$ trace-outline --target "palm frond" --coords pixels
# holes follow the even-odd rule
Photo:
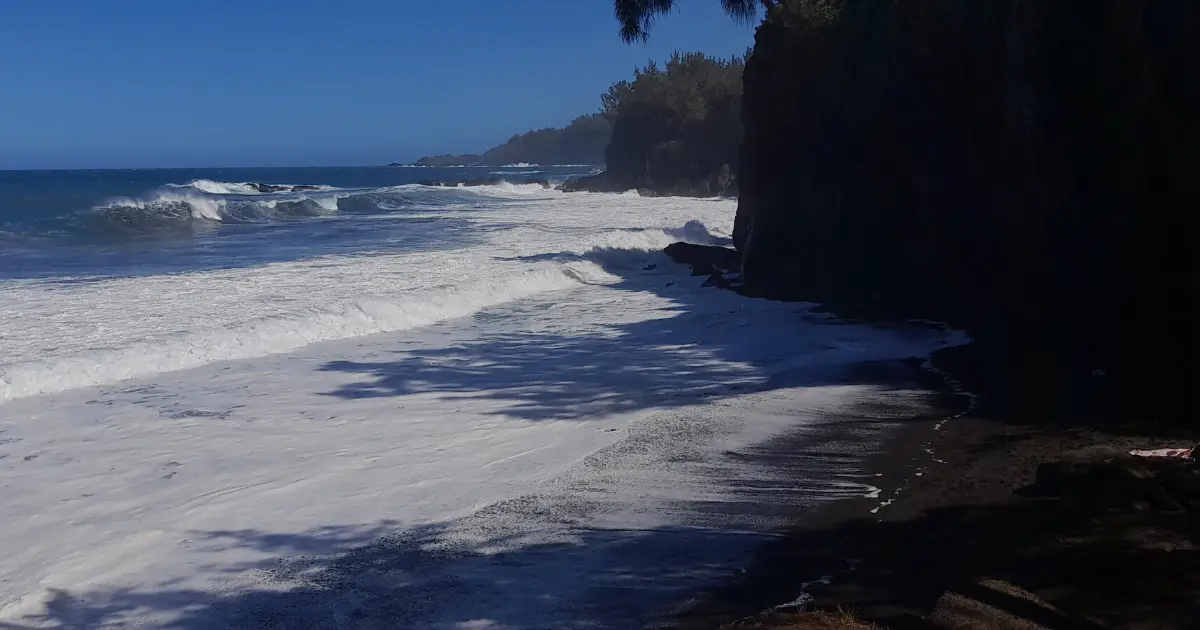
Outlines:
[[[614,12],[620,26],[620,37],[626,42],[645,41],[648,37],[653,21],[660,15],[668,13],[675,8],[675,0],[614,0]]]
[[[657,17],[671,12],[676,7],[676,0],[614,0],[614,12],[620,26],[620,37],[627,43],[647,41],[654,21]],[[766,7],[774,6],[777,0],[721,0],[721,5],[725,12],[740,23],[750,24],[757,18],[759,5]]]
[[[726,13],[739,22],[748,24],[753,22],[758,16],[758,8],[759,4],[767,4],[762,0],[721,0],[722,7]]]

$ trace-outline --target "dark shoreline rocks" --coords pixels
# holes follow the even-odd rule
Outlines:
[[[684,178],[674,179],[667,183],[654,182],[645,178],[633,179],[618,177],[608,171],[593,175],[572,179],[559,185],[556,189],[566,192],[585,192],[622,193],[632,190],[645,197],[656,197],[665,196],[704,198],[719,197],[737,197],[739,193],[736,177],[727,165],[721,171],[701,180],[691,180]]]
[[[683,242],[676,242],[664,248],[663,252],[675,262],[690,265],[693,269],[693,275],[704,275],[734,273],[740,272],[741,268],[740,254],[734,249],[725,247],[706,245],[700,245]]]
[[[629,186],[622,182],[616,181],[606,171],[598,174],[571,179],[559,185],[557,189],[564,192],[598,192],[617,193],[624,192],[636,188],[636,186]]]
[[[763,613],[805,591],[816,611],[852,610],[857,618],[891,628],[1018,628],[975,615],[970,625],[942,625],[949,610],[946,594],[959,593],[999,605],[1014,616],[1035,620],[1046,617],[1013,599],[997,599],[974,587],[1002,579],[1053,605],[1051,624],[1019,627],[1100,628],[1081,619],[1103,619],[1108,627],[1192,628],[1200,579],[1196,578],[1194,542],[1200,531],[1200,468],[1193,459],[1131,459],[1130,450],[1190,446],[1200,438],[1194,431],[1167,439],[1151,424],[1099,427],[1062,417],[1045,418],[1056,405],[1042,398],[1013,413],[997,413],[991,405],[960,408],[963,392],[982,393],[958,384],[994,363],[995,356],[975,343],[933,353],[927,386],[947,396],[947,412],[900,426],[883,448],[861,465],[865,477],[882,490],[876,497],[835,500],[801,513],[786,535],[764,546],[743,572],[705,594],[677,616],[679,630],[713,630],[743,623],[770,630],[808,626],[777,623]],[[1060,624],[1065,609],[1074,616]],[[1026,382],[1038,380],[1031,369]],[[823,573],[833,579],[813,581]]]
[[[420,185],[435,187],[472,187],[493,185],[497,185],[504,182],[503,178],[497,177],[486,177],[484,178],[441,180],[435,180],[427,179],[416,182]]]
[[[247,183],[247,185],[259,192],[264,194],[284,192],[293,192],[316,191],[321,189],[318,186],[306,185],[297,185],[293,186],[252,183]]]
[[[723,289],[737,290],[740,284],[741,256],[735,249],[712,245],[701,245],[683,242],[676,242],[664,248],[663,252],[674,261],[692,267],[691,275],[696,276],[707,275],[708,277],[701,286],[705,287],[715,287]]]
[[[420,185],[435,187],[471,187],[499,185],[508,181],[501,177],[486,177],[484,178],[442,180],[435,180],[427,179],[416,182]],[[539,185],[547,189],[553,187],[549,180],[538,178],[529,178],[520,183],[527,185]]]

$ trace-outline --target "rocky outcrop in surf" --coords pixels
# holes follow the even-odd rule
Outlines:
[[[316,191],[321,189],[320,187],[311,185],[293,185],[295,186],[252,183],[247,182],[245,185],[260,193],[302,192],[307,191]]]
[[[472,187],[494,185],[498,185],[503,183],[504,179],[500,177],[486,177],[484,178],[461,179],[441,180],[426,179],[418,181],[418,185],[436,187]]]
[[[508,183],[513,183],[501,177],[492,177],[442,180],[425,179],[418,182],[418,185],[434,187],[470,187],[493,186],[502,185]],[[526,185],[539,185],[545,188],[551,188],[552,186],[549,180],[541,178],[530,178],[518,183]]]

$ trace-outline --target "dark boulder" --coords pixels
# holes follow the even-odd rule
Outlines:
[[[292,187],[255,183],[248,183],[246,184],[258,192],[263,193],[290,192]]]
[[[552,187],[552,184],[547,179],[535,178],[529,178],[531,179],[526,179],[523,183],[527,185],[531,185],[536,184],[548,189]]]
[[[690,266],[701,275],[739,272],[741,268],[740,256],[736,250],[724,247],[700,245],[682,242],[678,242],[670,244],[663,250],[672,260]]]
[[[505,180],[500,177],[488,177],[484,178],[479,178],[463,180],[456,183],[455,185],[468,187],[485,186],[503,184]]]
[[[421,180],[417,183],[424,186],[443,187],[472,187],[503,184],[504,180],[500,177],[489,177],[485,178],[447,180]]]
[[[628,184],[606,171],[595,175],[588,176],[571,179],[559,185],[558,190],[565,192],[600,192],[615,193],[624,192],[636,187]]]

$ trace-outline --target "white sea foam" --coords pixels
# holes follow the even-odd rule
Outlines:
[[[459,186],[461,190],[479,195],[502,196],[543,194],[548,190],[539,183],[527,184],[519,184],[508,182],[502,182],[498,184],[492,184],[480,186]]]
[[[734,573],[795,513],[828,499],[861,496],[864,486],[844,481],[862,472],[853,453],[871,454],[896,419],[878,409],[919,408],[920,393],[839,380],[850,362],[918,356],[956,340],[950,331],[825,324],[801,304],[752,300],[710,288],[656,250],[679,238],[703,242],[729,237],[735,202],[533,191],[510,196],[498,191],[475,191],[470,212],[427,206],[422,213],[470,222],[471,239],[439,251],[317,258],[238,269],[75,282],[0,281],[0,349],[9,401],[0,405],[0,558],[0,627],[315,629],[336,627],[495,628],[646,627],[660,611]],[[138,376],[118,386],[78,386]]]
[[[471,196],[507,200],[476,220],[477,229],[489,235],[479,246],[449,251],[380,256],[322,258],[239,269],[104,280],[71,284],[15,281],[0,284],[0,401],[194,367],[212,362],[287,352],[314,342],[404,329],[469,314],[488,306],[583,282],[603,282],[602,265],[644,265],[645,256],[680,238],[705,241],[709,232],[697,222],[685,233],[660,227],[662,219],[649,212],[654,208],[671,225],[682,225],[694,216],[684,200],[628,201],[616,195],[567,195],[535,185],[504,184],[460,189]],[[229,201],[174,191],[159,193],[152,201],[122,200],[119,207],[160,209],[169,203],[185,203],[196,218],[213,221],[229,220]],[[717,225],[728,222],[732,204],[724,203],[704,217]],[[288,200],[256,200],[259,213],[273,212]],[[324,211],[336,211],[337,198],[319,197]],[[432,209],[404,217],[442,216]],[[633,229],[610,229],[625,224]]]
[[[404,330],[471,314],[487,307],[546,291],[565,288],[573,284],[603,278],[605,273],[593,264],[577,263],[573,265],[524,272],[511,277],[484,281],[468,285],[418,291],[393,300],[381,299],[352,301],[302,315],[270,317],[223,329],[203,329],[170,336],[150,342],[136,342],[120,348],[94,350],[0,367],[0,402],[30,396],[195,367],[218,361],[232,360],[288,352],[316,342]]]

